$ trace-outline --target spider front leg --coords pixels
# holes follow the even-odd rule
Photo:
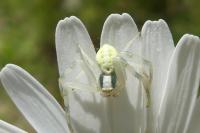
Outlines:
[[[71,74],[68,73],[65,73],[63,77],[61,77],[59,82],[64,86],[65,90],[69,90],[67,91],[74,90],[84,90],[94,92],[98,91],[98,79],[99,71],[95,62],[91,57],[89,57],[82,47],[78,43],[78,48],[80,60],[75,61],[75,65],[74,66],[70,72],[73,73],[75,71],[76,67],[80,67],[78,68],[80,69],[79,76],[76,76],[74,80],[68,81],[65,80],[67,76]],[[84,83],[79,82],[83,79],[87,79],[89,81]]]
[[[63,74],[59,79],[59,85],[61,89],[61,93],[63,97],[65,105],[65,109],[67,115],[68,114],[69,110],[68,108],[69,104],[68,94],[73,92],[74,91],[78,90],[81,91],[85,91],[94,92],[94,93],[98,91],[98,87],[97,82],[94,76],[94,75],[91,70],[87,64],[84,60],[79,60],[75,61],[67,68]],[[84,80],[82,83],[81,80],[87,78],[88,80],[88,81],[84,83]],[[68,115],[67,117],[69,118]]]
[[[98,91],[98,87],[95,75],[94,74],[88,65],[84,60],[79,60],[74,62],[74,65],[73,65],[66,69],[64,73],[59,79],[59,84],[62,91],[62,94],[65,95],[65,94],[74,90],[82,90],[87,91],[94,92]],[[82,79],[87,79],[87,81],[85,81],[85,80],[81,82]],[[74,74],[75,71],[77,73],[78,73],[79,74]],[[77,72],[77,68],[79,71]]]
[[[69,94],[74,92],[75,91],[87,91],[92,92],[94,93],[98,91],[98,90],[95,79],[91,78],[94,76],[90,73],[92,72],[88,70],[88,68],[83,61],[75,61],[70,67],[66,69],[64,73],[59,79],[59,85],[61,89],[61,93],[64,100],[65,110],[66,114],[66,118],[68,125],[69,128],[71,132],[72,133],[74,132],[71,124],[71,120],[69,106]],[[85,78],[85,75],[87,79],[88,77],[88,81],[92,83],[80,83],[81,79]],[[79,70],[78,73],[79,74],[74,74],[75,72],[77,73],[77,69]]]
[[[143,58],[139,56],[135,55],[131,53],[126,52],[122,52],[121,55],[123,61],[126,66],[127,70],[131,72],[139,81],[141,81],[146,94],[146,107],[149,107],[151,104],[151,92],[150,94],[152,79],[152,72],[153,74],[152,66],[151,62],[150,62]]]
[[[85,91],[86,89],[86,91],[97,92],[94,89],[94,87],[88,85],[82,84],[84,83],[72,82],[64,82],[64,80],[60,78],[59,80],[59,84],[63,91],[62,94],[62,96],[64,100],[64,109],[66,114],[65,114],[69,129],[70,129],[71,133],[75,133],[74,132],[73,128],[71,124],[71,120],[69,106],[69,94],[72,93],[74,92],[72,91],[78,91],[76,90],[83,91],[81,90]]]

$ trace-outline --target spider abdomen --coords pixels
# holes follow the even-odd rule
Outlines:
[[[115,48],[110,45],[106,44],[104,44],[99,50],[97,53],[96,58],[96,60],[100,67],[102,71],[103,72],[107,74],[108,74],[112,73],[114,69],[113,66],[113,58],[117,56],[118,54],[118,53]]]

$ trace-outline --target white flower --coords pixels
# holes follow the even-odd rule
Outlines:
[[[46,133],[69,133],[69,131],[65,117],[65,115],[64,111],[51,94],[36,80],[29,74],[24,70],[16,65],[8,64],[2,69],[1,74],[1,81],[6,90],[10,97],[21,112],[37,132]]]
[[[197,100],[197,94],[199,83],[199,65],[200,57],[199,53],[200,47],[200,42],[199,38],[191,35],[184,35],[175,48],[171,34],[167,25],[163,20],[155,21],[156,22],[148,21],[143,26],[141,33],[139,33],[135,23],[128,14],[114,14],[109,16],[104,25],[101,37],[100,45],[109,44],[111,45],[119,51],[127,51],[143,57],[151,62],[153,66],[153,78],[151,88],[151,99],[152,103],[150,108],[146,108],[143,104],[143,93],[138,79],[134,77],[132,73],[127,73],[127,77],[126,88],[122,91],[120,95],[114,98],[104,98],[97,93],[93,93],[83,90],[86,88],[82,86],[82,91],[81,89],[70,92],[66,94],[65,102],[71,121],[72,126],[76,132],[113,132],[117,133],[126,132],[162,132],[186,132],[191,122],[191,113]],[[87,72],[78,67],[74,62],[82,59],[79,53],[79,44],[83,48],[85,52],[92,61],[95,62],[95,52],[92,43],[86,30],[80,20],[75,17],[71,17],[60,21],[57,27],[56,38],[56,44],[59,70],[61,77],[65,75],[65,81],[76,81],[76,83],[83,82],[87,84],[92,84],[92,82],[87,80]],[[70,64],[75,64],[76,67],[73,71],[63,74]],[[93,65],[91,69],[95,69]],[[130,44],[130,47],[126,47]],[[75,88],[80,88],[76,86]]]
[[[175,49],[171,34],[167,25],[163,20],[155,21],[147,21],[139,34],[136,24],[128,14],[111,14],[105,22],[102,33],[100,45],[108,44],[113,46],[119,52],[127,52],[150,61],[153,67],[153,75],[150,89],[151,99],[151,103],[149,107],[145,107],[145,92],[141,83],[143,79],[136,77],[125,68],[126,81],[125,88],[121,90],[119,95],[115,97],[103,97],[99,92],[87,90],[88,86],[79,86],[82,85],[94,85],[92,78],[89,78],[88,69],[84,69],[84,65],[77,65],[76,61],[82,61],[91,65],[92,71],[102,70],[96,64],[95,58],[96,54],[93,45],[87,32],[84,26],[78,18],[74,17],[66,18],[58,23],[56,31],[56,44],[59,72],[62,81],[73,82],[77,83],[70,86],[74,91],[69,90],[69,85],[64,82],[60,82],[60,90],[64,97],[67,122],[64,113],[60,106],[50,94],[46,91],[42,85],[22,69],[14,65],[7,65],[1,72],[1,81],[9,95],[19,109],[27,119],[37,132],[44,132],[53,133],[57,132],[62,133],[71,131],[85,133],[133,133],[198,133],[200,129],[198,125],[200,121],[199,112],[200,114],[200,99],[197,98],[200,79],[200,38],[190,35],[184,35],[180,40]],[[138,61],[135,58],[131,61],[126,57],[128,64]],[[98,79],[97,71],[94,78]],[[122,76],[120,80],[125,78]]]
[[[23,130],[16,127],[15,126],[5,122],[1,120],[0,121],[0,133],[28,133],[24,131]]]

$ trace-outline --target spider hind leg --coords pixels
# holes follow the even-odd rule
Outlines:
[[[121,53],[122,59],[124,63],[126,66],[127,70],[133,74],[142,84],[145,92],[146,98],[146,107],[150,107],[151,103],[151,86],[152,80],[153,70],[151,62],[139,56],[132,54],[133,53],[123,52],[125,53]]]

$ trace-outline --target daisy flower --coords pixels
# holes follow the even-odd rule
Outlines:
[[[59,73],[60,77],[59,79],[60,91],[63,97],[65,106],[63,109],[41,84],[23,69],[15,65],[9,64],[4,67],[1,72],[1,81],[7,92],[13,101],[22,113],[37,132],[44,132],[53,133],[57,132],[62,133],[78,132],[85,133],[120,133],[124,132],[149,133],[196,133],[200,130],[198,124],[200,121],[199,113],[200,103],[198,96],[197,98],[200,79],[200,41],[199,37],[187,34],[183,36],[175,47],[170,31],[164,20],[152,21],[146,21],[140,33],[130,15],[125,13],[121,15],[117,14],[113,14],[108,17],[104,24],[101,36],[100,44],[100,48],[96,53],[92,42],[86,29],[80,20],[73,16],[59,21],[56,30],[56,45]]]

